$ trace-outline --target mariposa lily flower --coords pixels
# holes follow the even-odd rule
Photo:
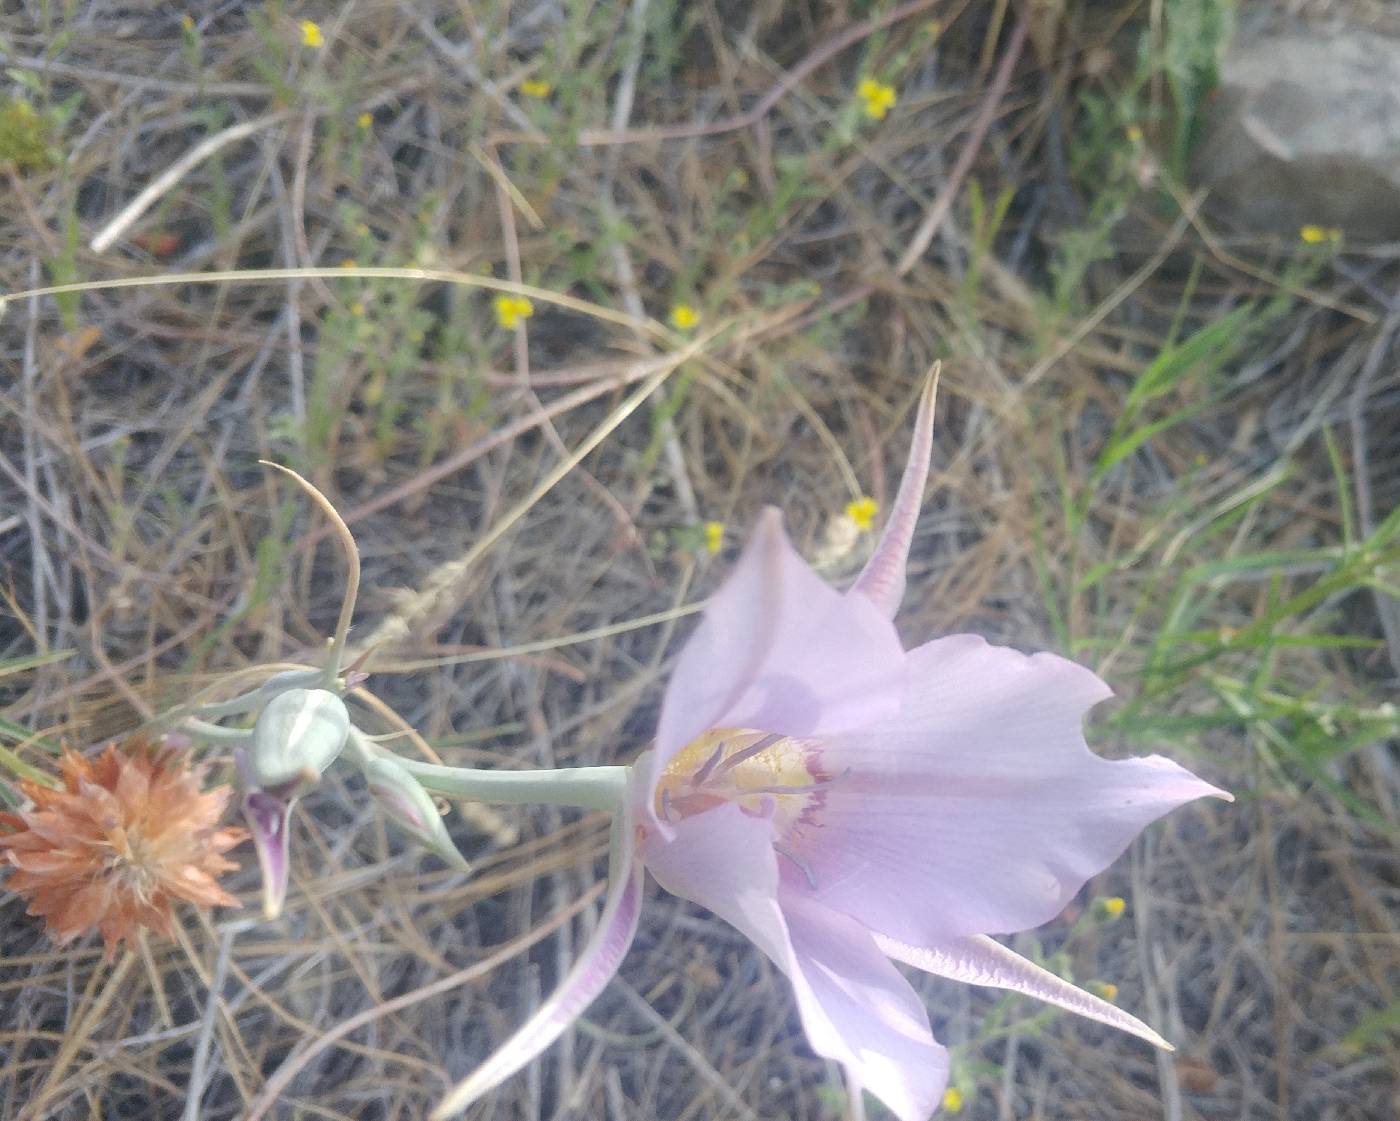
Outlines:
[[[1082,718],[1111,692],[1091,671],[1050,653],[1026,655],[967,634],[942,638],[905,651],[893,625],[932,450],[933,386],[920,404],[911,454],[887,525],[872,557],[848,593],[834,591],[794,552],[775,509],[765,513],[731,576],[712,599],[677,663],[664,698],[655,745],[631,768],[625,807],[615,819],[611,890],[596,932],[559,988],[522,1030],[450,1095],[433,1116],[446,1117],[496,1085],[548,1046],[600,992],[619,966],[637,926],[644,868],[671,892],[710,909],[749,937],[791,981],[806,1037],[816,1053],[839,1063],[902,1121],[926,1121],[943,1097],[948,1055],[932,1036],[925,1007],[891,959],[946,977],[1025,993],[1168,1047],[1148,1025],[1028,961],[988,936],[1027,930],[1051,919],[1152,821],[1196,797],[1230,797],[1160,755],[1109,762],[1088,750]]]

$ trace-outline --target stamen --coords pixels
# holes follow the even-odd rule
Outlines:
[[[691,779],[692,785],[696,787],[702,786],[716,765],[722,759],[726,743],[722,739],[710,757],[695,773]]]
[[[724,760],[717,769],[717,776],[725,774],[735,767],[759,754],[781,741],[784,737],[777,734],[770,734],[762,737],[754,743]]]
[[[669,788],[663,786],[661,790],[661,817],[669,824],[675,824],[679,818],[671,804]]]
[[[799,856],[783,845],[775,843],[773,847],[777,853],[791,861],[803,874],[807,881],[809,888],[814,892],[819,888],[816,879],[809,865]]]

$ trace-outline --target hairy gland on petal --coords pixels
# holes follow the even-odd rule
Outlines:
[[[809,822],[823,801],[823,790],[836,779],[820,768],[816,742],[740,728],[715,728],[701,734],[675,754],[665,768],[656,788],[654,808],[660,820],[672,822],[733,802],[749,815],[772,817],[777,837],[788,837],[799,825]]]

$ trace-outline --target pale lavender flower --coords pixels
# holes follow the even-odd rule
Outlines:
[[[871,561],[845,595],[824,583],[791,548],[776,510],[765,512],[751,541],[682,652],[665,695],[655,746],[633,767],[627,811],[617,819],[610,899],[594,937],[558,991],[516,1037],[452,1093],[434,1116],[445,1117],[500,1082],[554,1040],[603,988],[622,959],[636,926],[643,866],[672,893],[705,906],[747,935],[791,981],[805,1034],[816,1053],[840,1063],[902,1121],[925,1121],[936,1110],[947,1081],[947,1053],[932,1037],[926,1010],[891,958],[942,976],[1026,993],[1167,1046],[1149,1026],[1035,965],[988,937],[1028,929],[1050,920],[1150,822],[1196,797],[1228,795],[1160,756],[1108,762],[1089,751],[1081,731],[1084,714],[1111,692],[1093,672],[1052,654],[1027,655],[961,634],[904,650],[891,621],[904,592],[905,564],[928,472],[933,406],[931,387],[921,404],[911,455],[888,523]]]

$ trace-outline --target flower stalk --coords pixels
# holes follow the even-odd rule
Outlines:
[[[400,758],[397,762],[428,791],[453,797],[502,804],[544,804],[615,812],[624,804],[629,767],[609,766],[512,771],[459,768],[423,763]]]

